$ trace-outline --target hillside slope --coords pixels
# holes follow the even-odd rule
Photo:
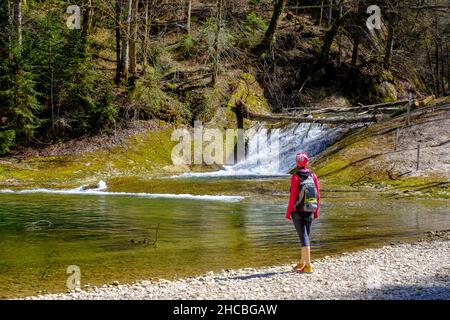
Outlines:
[[[320,155],[315,164],[318,174],[329,185],[343,185],[388,191],[394,194],[413,195],[418,193],[446,197],[450,196],[449,182],[450,178],[450,98],[437,99],[432,105],[426,107],[428,112],[419,116],[413,113],[410,126],[405,126],[405,117],[401,115],[388,121],[355,131]],[[419,143],[420,144],[419,161],[419,168],[417,171],[417,156]]]

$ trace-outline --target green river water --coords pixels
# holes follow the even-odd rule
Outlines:
[[[155,199],[120,196],[38,194],[0,194],[0,298],[22,297],[43,292],[66,292],[66,270],[69,265],[78,265],[81,270],[81,285],[100,285],[117,280],[121,283],[147,279],[184,277],[225,269],[262,266],[289,263],[298,258],[298,241],[293,226],[284,219],[287,197],[285,193],[256,197],[248,193],[243,201],[235,202],[170,199]],[[448,200],[408,200],[373,197],[362,194],[338,196],[324,193],[321,216],[313,225],[312,244],[314,258],[341,252],[382,245],[393,241],[418,239],[425,231],[448,229],[450,225]],[[234,194],[227,186],[240,190],[251,189],[258,190],[259,180],[218,179],[213,184],[224,194]],[[194,186],[204,183],[184,179],[185,193],[213,194]],[[266,189],[272,184],[280,183],[280,179],[267,180],[263,182]],[[143,184],[140,191],[150,192]],[[115,187],[127,192],[131,188]],[[166,184],[176,184],[173,179]]]

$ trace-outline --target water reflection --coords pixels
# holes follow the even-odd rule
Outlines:
[[[66,266],[73,264],[80,265],[84,283],[99,284],[116,280],[123,282],[153,277],[176,277],[197,274],[211,270],[285,263],[297,258],[298,247],[296,235],[291,224],[284,220],[285,201],[276,198],[258,199],[249,198],[242,202],[228,203],[222,202],[90,196],[58,195],[10,195],[0,195],[0,295],[6,297],[33,294],[42,289],[58,291],[64,290]],[[385,200],[325,199],[320,219],[313,224],[313,237],[314,257],[417,236],[425,231],[449,228],[448,202],[433,200]]]

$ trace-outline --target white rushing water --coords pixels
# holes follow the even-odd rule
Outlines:
[[[263,144],[263,148],[259,147],[262,139],[267,139],[267,130],[264,126],[260,126],[252,136],[248,139],[248,154],[244,160],[234,165],[224,166],[222,170],[211,172],[188,172],[171,178],[190,177],[208,177],[259,176],[263,177],[287,175],[290,170],[295,166],[295,157],[298,152],[304,152],[313,157],[322,151],[337,140],[343,133],[345,129],[340,127],[331,128],[317,124],[292,124],[278,130],[279,143],[275,148],[270,148]]]
[[[20,190],[0,189],[0,194],[48,194],[71,195],[84,195],[107,196],[126,196],[130,197],[153,198],[176,199],[195,200],[210,201],[237,202],[242,200],[245,198],[241,196],[209,195],[176,194],[139,193],[121,192],[113,192],[103,191],[107,189],[107,185],[104,181],[100,181],[95,188],[91,188],[87,189],[85,186],[78,187],[73,189],[38,189]]]

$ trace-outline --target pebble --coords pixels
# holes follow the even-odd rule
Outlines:
[[[434,240],[418,242],[413,244],[390,244],[382,248],[351,252],[335,256],[328,256],[314,261],[314,274],[298,274],[290,272],[292,265],[275,266],[257,269],[247,268],[236,270],[224,270],[219,273],[209,272],[202,276],[176,280],[144,281],[128,285],[119,285],[118,281],[88,290],[79,290],[58,294],[43,294],[25,298],[34,300],[77,299],[195,299],[248,299],[252,300],[269,299],[391,299],[401,300],[412,299],[418,300],[429,299],[450,300],[450,284],[448,280],[450,272],[450,242],[447,236]]]

